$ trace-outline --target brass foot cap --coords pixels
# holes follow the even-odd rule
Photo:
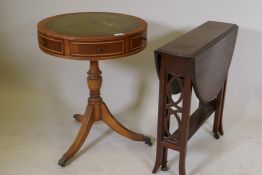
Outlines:
[[[149,145],[147,146],[152,146],[151,138],[146,136],[145,136],[144,140],[145,144]]]
[[[78,122],[81,122],[82,117],[83,116],[79,114],[75,114],[74,116],[73,114],[74,119]]]
[[[58,161],[58,165],[62,166],[60,167],[65,167],[66,161],[67,160],[63,157]]]
[[[165,165],[162,165],[161,168],[162,171],[168,171],[169,168]]]
[[[214,135],[215,139],[219,139],[220,137],[221,136],[217,133],[214,133]]]

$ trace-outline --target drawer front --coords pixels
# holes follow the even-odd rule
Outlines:
[[[146,34],[143,34],[130,38],[130,51],[132,51],[139,50],[139,49],[144,47],[146,44]]]
[[[124,40],[119,40],[121,41],[115,41],[96,43],[75,42],[71,42],[70,46],[71,48],[71,55],[74,56],[86,57],[90,57],[95,56],[93,57],[106,56],[110,56],[122,54],[125,52],[124,45]]]
[[[38,32],[38,36],[39,46],[46,51],[57,54],[64,55],[64,52],[63,41],[58,39],[50,38],[47,37],[39,33]]]

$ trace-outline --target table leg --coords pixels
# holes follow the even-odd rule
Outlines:
[[[93,113],[94,111],[93,106],[88,106],[86,112],[83,116],[83,118],[82,125],[78,134],[70,148],[68,150],[62,157],[59,161],[58,164],[64,167],[67,161],[71,159],[77,152],[80,148],[84,142],[94,122],[94,117]]]
[[[129,130],[119,123],[114,117],[109,110],[104,102],[103,101],[101,108],[102,106],[102,120],[112,129],[119,134],[129,139],[136,141],[145,141],[145,143],[151,146],[152,144],[150,138],[145,136],[141,134],[139,134]]]
[[[223,131],[223,122],[222,124],[223,116],[224,100],[225,96],[226,86],[226,80],[223,87],[224,88],[222,88],[217,97],[216,101],[216,105],[215,114],[213,130],[214,136],[217,140],[218,139],[221,137],[219,136],[223,136],[224,132]]]
[[[226,78],[223,91],[222,102],[221,110],[220,117],[219,132],[222,137],[224,135],[223,122],[223,118],[224,104],[225,100],[226,88],[227,84],[227,80]]]
[[[150,138],[127,129],[116,120],[110,112],[106,105],[102,100],[100,95],[100,91],[102,84],[102,73],[99,68],[98,61],[90,61],[90,67],[88,73],[87,83],[90,91],[90,95],[88,99],[88,103],[86,111],[84,115],[77,114],[73,116],[78,122],[82,123],[81,128],[75,140],[72,145],[59,161],[58,164],[65,167],[66,162],[72,158],[77,152],[80,148],[84,142],[92,126],[95,121],[103,120],[108,126],[121,135],[132,140],[137,141],[143,141],[150,146],[152,145]]]
[[[191,81],[192,83],[191,77],[185,77],[184,80],[184,88],[182,94],[183,92],[183,103],[182,107],[183,109],[181,120],[182,118],[181,125],[180,146],[179,165],[179,175],[186,175],[186,170],[185,165],[186,167],[186,161],[187,145],[189,132],[190,116],[191,99],[192,93],[192,86]]]

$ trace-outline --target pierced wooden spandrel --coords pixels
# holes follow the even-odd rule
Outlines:
[[[223,118],[223,111],[228,71],[231,62],[236,40],[238,27],[233,24],[209,21],[196,28],[160,48],[155,51],[155,59],[157,71],[160,81],[158,119],[158,125],[157,146],[155,166],[152,173],[156,173],[159,168],[164,171],[168,170],[167,166],[168,148],[179,152],[179,175],[186,175],[186,162],[187,142],[198,130],[211,115],[215,113],[213,129],[214,138],[218,139],[224,134],[222,122]],[[199,100],[199,108],[190,115],[191,95],[193,88]],[[170,124],[177,123],[177,128]],[[175,100],[173,96],[177,97]]]

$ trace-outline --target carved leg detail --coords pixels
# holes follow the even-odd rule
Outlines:
[[[129,130],[119,123],[113,116],[109,110],[104,102],[102,102],[101,107],[102,116],[102,120],[111,128],[119,134],[129,139],[136,141],[146,141],[144,142],[151,146],[152,145],[151,140],[150,138],[145,136],[141,134],[139,134]]]
[[[82,125],[78,134],[70,148],[68,150],[59,161],[58,164],[64,167],[67,161],[71,159],[77,152],[80,148],[84,142],[89,132],[94,121],[93,114],[93,106],[88,106],[85,115],[83,115],[83,118]]]

